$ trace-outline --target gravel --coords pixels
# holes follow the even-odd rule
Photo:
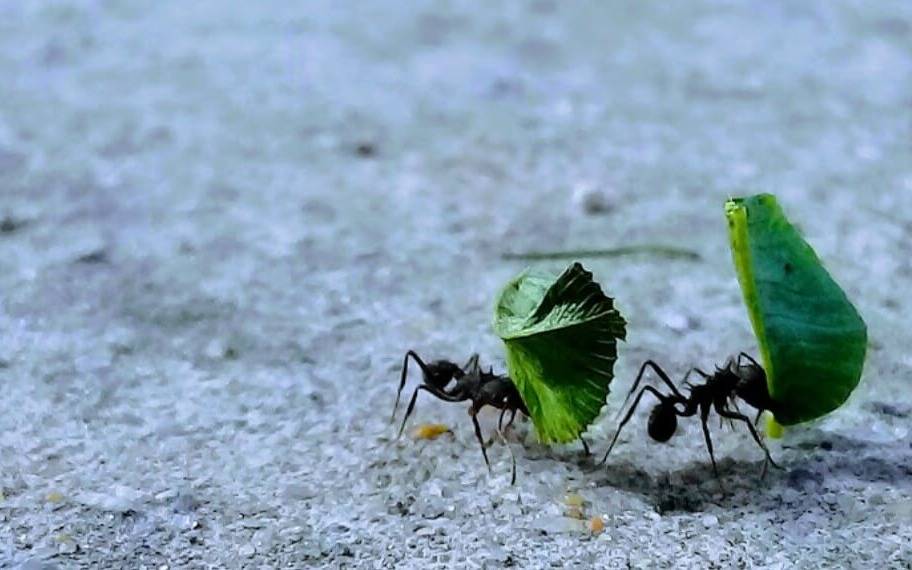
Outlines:
[[[906,1],[637,3],[473,2],[368,3],[355,9],[330,2],[244,4],[59,0],[0,4],[0,441],[0,566],[17,568],[572,567],[909,567],[912,563],[912,467],[908,289],[912,212],[912,4]],[[463,406],[420,397],[412,423],[441,422],[454,431],[432,440],[396,439],[389,417],[404,351],[461,361],[473,351],[501,371],[504,352],[489,328],[495,294],[524,264],[501,257],[506,252],[590,249],[649,243],[690,248],[700,259],[639,256],[585,260],[631,323],[604,418],[586,435],[600,460],[636,367],[654,357],[676,376],[693,364],[707,368],[740,350],[757,351],[728,254],[722,203],[730,194],[774,191],[866,317],[872,341],[864,382],[844,408],[771,444],[782,467],[761,480],[762,455],[746,433],[713,427],[722,480],[714,480],[697,421],[683,422],[680,435],[665,446],[647,440],[644,408],[603,467],[574,445],[548,449],[534,443],[529,423],[519,423],[509,442],[520,472],[510,487],[510,455],[501,443],[491,446],[492,472],[486,471]],[[600,515],[605,530],[593,533],[589,522]],[[497,415],[481,415],[487,431]]]

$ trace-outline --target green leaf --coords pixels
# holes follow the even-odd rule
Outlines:
[[[525,271],[506,285],[496,303],[494,329],[506,345],[508,370],[530,413],[540,441],[544,443],[560,443],[573,441],[595,420],[606,400],[617,355],[617,339],[624,339],[626,332],[624,320],[589,272],[575,262],[559,276],[532,270]]]
[[[772,195],[762,194],[747,198],[730,200],[726,204],[732,254],[745,302],[760,348],[770,394],[776,405],[772,411],[776,421],[783,425],[790,425],[818,418],[836,409],[846,400],[861,378],[867,347],[867,330],[863,319],[796,228],[787,219]]]

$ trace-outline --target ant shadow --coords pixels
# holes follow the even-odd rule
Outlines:
[[[598,486],[609,487],[645,497],[659,514],[678,512],[691,513],[704,511],[708,506],[773,510],[782,506],[784,492],[788,489],[800,491],[799,502],[811,502],[828,489],[852,480],[865,484],[883,484],[891,487],[912,486],[912,449],[907,442],[878,443],[811,429],[801,441],[782,446],[783,450],[798,451],[797,457],[793,452],[787,462],[781,462],[783,469],[770,468],[762,478],[764,460],[746,461],[729,458],[717,458],[720,478],[715,477],[709,461],[693,461],[682,468],[662,473],[650,472],[628,461],[610,461],[601,465],[592,458],[580,461],[579,465]]]

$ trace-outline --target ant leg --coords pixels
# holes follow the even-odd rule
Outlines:
[[[688,380],[691,374],[695,372],[699,375],[705,379],[711,378],[709,377],[711,376],[699,368],[693,367],[686,373],[681,382],[682,384],[687,385]]]
[[[773,466],[781,470],[781,467],[773,461],[770,452],[748,417],[740,413],[736,413],[725,409],[716,409],[720,416],[735,420],[743,421],[747,425],[754,440],[761,448],[764,452],[766,457],[766,461],[773,465]],[[766,467],[764,464],[764,476],[766,472]]]
[[[672,391],[674,395],[683,400],[687,400],[670,379],[668,375],[664,371],[658,364],[651,360],[647,360],[642,365],[638,373],[634,383],[625,400],[623,405],[625,406],[637,388],[645,373],[647,368],[651,368]]]
[[[764,411],[766,410],[760,409],[759,409],[753,423],[755,427],[756,426],[760,420]]]
[[[504,429],[505,430],[511,428],[513,424],[516,417],[517,413],[518,410],[514,408],[511,412],[511,416],[506,425]]]
[[[715,478],[719,479],[718,471],[714,455],[712,442],[707,422],[710,410],[709,405],[701,405],[701,422],[707,448],[710,455]]]
[[[464,398],[455,397],[432,387],[425,385],[420,385],[414,391],[409,404],[405,415],[401,424],[397,435],[397,439],[402,435],[407,421],[414,409],[419,391],[423,390],[428,392],[441,400],[449,402],[457,402],[464,401]]]
[[[498,430],[503,430],[503,420],[507,410],[505,407],[501,412],[499,416],[498,423]]]
[[[511,472],[511,481],[510,485],[514,486],[516,481],[517,471],[516,460],[515,455],[513,451],[505,437],[502,431],[498,428],[497,433],[502,443],[507,447],[510,454],[512,467]]]
[[[398,390],[392,414],[391,413],[390,422],[391,422],[395,419],[395,415],[400,401],[401,394],[405,386],[407,379],[409,357],[412,357],[422,370],[423,374],[427,374],[427,368],[425,363],[421,359],[413,350],[407,351],[403,360],[403,366]]]
[[[580,434],[579,439],[583,447],[584,453],[586,457],[587,457],[591,456],[591,452],[589,447],[588,444],[584,438]]]
[[[647,391],[656,396],[659,400],[664,402],[668,397],[661,394],[658,390],[651,386],[645,386],[639,393],[623,418],[618,427],[606,453],[600,463],[601,464],[605,463],[608,456],[616,443],[621,432],[624,427],[628,423],[640,402],[643,396]]]
[[[474,407],[470,409],[470,415],[472,419],[474,425],[474,429],[476,437],[481,447],[484,459],[489,471],[491,471],[491,467],[488,456],[486,451],[486,447],[484,442],[479,423],[477,419],[477,411]]]

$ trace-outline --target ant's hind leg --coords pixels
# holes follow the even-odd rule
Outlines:
[[[655,362],[651,360],[647,360],[642,364],[633,386],[625,399],[625,405],[638,386],[638,385],[645,373],[647,368],[651,368],[668,387],[676,397],[682,400],[687,400],[675,385],[665,371]]]
[[[601,464],[605,463],[609,455],[617,441],[622,430],[629,421],[639,404],[643,396],[647,391],[653,394],[661,401],[665,401],[667,397],[658,392],[658,390],[651,386],[645,386],[639,393],[625,415],[620,423],[610,444],[609,447],[600,463]]]
[[[403,360],[403,364],[400,381],[393,410],[389,421],[392,422],[395,418],[395,414],[398,408],[402,392],[405,386],[407,379],[409,357],[412,357],[423,371],[426,371],[426,365],[412,349],[406,352]]]
[[[464,398],[455,397],[427,385],[420,385],[415,390],[411,398],[404,417],[397,434],[397,439],[400,438],[405,428],[407,421],[414,409],[419,391],[423,390],[428,392],[441,400],[449,402],[459,402],[464,400]]]
[[[588,444],[584,438],[580,434],[579,439],[583,447],[584,455],[587,457],[591,456],[591,452]]]

